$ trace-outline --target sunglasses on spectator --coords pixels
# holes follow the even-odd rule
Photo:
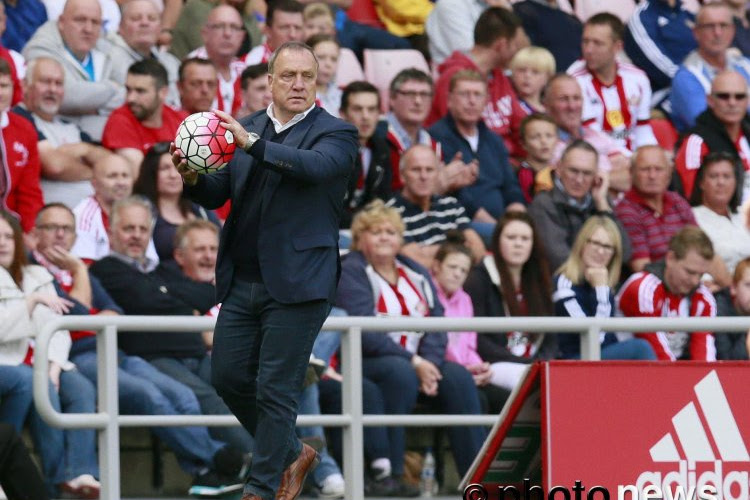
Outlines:
[[[747,93],[738,93],[722,92],[718,92],[713,94],[714,97],[721,100],[728,100],[733,97],[736,101],[743,100],[747,98]]]

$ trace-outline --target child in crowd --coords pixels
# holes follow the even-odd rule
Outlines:
[[[340,51],[340,46],[333,36],[324,34],[319,34],[311,36],[306,43],[312,48],[319,64],[316,84],[317,100],[318,104],[332,115],[338,117],[341,101],[342,92],[336,84],[335,79],[338,68],[338,63]]]
[[[544,112],[545,108],[542,103],[542,92],[550,78],[556,73],[556,66],[554,57],[547,49],[535,46],[529,46],[518,51],[511,60],[509,67],[512,73],[511,80],[518,96],[521,105],[527,113]]]
[[[323,34],[332,36],[336,36],[335,20],[332,12],[329,6],[322,2],[315,2],[307,5],[303,12],[303,30],[304,38],[308,39],[314,35],[319,34]]]
[[[558,131],[557,126],[549,116],[539,113],[533,113],[523,119],[520,128],[520,135],[522,144],[527,156],[521,162],[517,171],[518,180],[527,203],[531,203],[535,194],[541,191],[547,191],[553,189],[552,170],[552,164],[558,140]]]
[[[436,253],[431,270],[432,277],[436,288],[438,298],[443,306],[445,317],[471,318],[475,315],[471,298],[463,289],[463,285],[472,267],[472,251],[467,247],[463,234],[458,231],[449,231],[446,235],[446,239]],[[446,360],[463,365],[472,375],[479,390],[480,398],[485,413],[499,413],[510,392],[490,384],[492,374],[490,364],[483,361],[477,352],[477,332],[448,332],[448,343],[445,356]]]

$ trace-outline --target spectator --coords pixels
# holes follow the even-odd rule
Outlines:
[[[619,282],[620,272],[623,261],[623,250],[620,229],[610,217],[594,215],[583,224],[573,244],[570,255],[558,270],[554,279],[555,288],[554,297],[556,316],[569,317],[614,317],[615,308],[613,291]],[[618,341],[614,333],[606,333],[600,337],[601,347],[601,359],[607,360],[640,359],[652,360],[657,358],[648,342],[642,339],[630,339]],[[560,357],[567,359],[580,359],[580,336],[573,334],[561,334],[558,338]]]
[[[127,72],[133,63],[146,59],[155,59],[166,69],[168,76],[168,93],[165,100],[170,106],[175,107],[179,105],[179,98],[176,85],[180,62],[174,55],[160,49],[157,44],[161,30],[161,14],[153,0],[127,0],[122,5],[122,17],[118,32],[110,34],[108,38],[112,45],[109,54],[112,59],[114,68],[113,79],[123,85],[126,84]]]
[[[2,45],[10,50],[21,51],[38,28],[47,21],[47,13],[44,4],[38,0],[30,0],[26,1],[17,1],[13,2],[7,1],[2,2],[5,8],[6,17],[8,21],[7,28],[2,34]]]
[[[307,40],[307,44],[312,48],[318,62],[318,70],[316,84],[316,100],[320,106],[334,116],[339,117],[339,111],[342,91],[337,85],[335,80],[339,62],[340,46],[333,36],[321,34],[315,35]]]
[[[120,8],[118,0],[97,0],[102,10],[102,26],[101,30],[103,37],[111,33],[116,33],[120,23],[121,17],[120,12]],[[61,14],[67,0],[42,0],[47,10],[47,19],[51,21],[57,21]],[[167,0],[168,3],[173,0]]]
[[[734,270],[732,284],[729,290],[723,290],[715,295],[717,304],[718,316],[750,316],[750,259],[746,258],[739,262]],[[714,332],[717,355],[718,360],[748,360],[748,353],[750,349],[747,332]]]
[[[24,47],[23,56],[29,61],[45,55],[61,62],[65,70],[65,93],[60,109],[61,113],[69,117],[96,141],[101,140],[101,135],[108,116],[112,111],[123,103],[125,90],[122,84],[115,80],[115,69],[113,61],[110,56],[107,42],[99,39],[102,22],[102,10],[97,0],[68,0],[57,22],[49,21],[39,28]]]
[[[486,256],[481,264],[471,270],[464,286],[472,300],[475,316],[482,317],[549,316],[555,314],[551,298],[551,280],[539,234],[530,215],[524,212],[509,211],[505,213],[496,226],[492,239],[491,255]],[[556,353],[556,341],[554,335],[548,335],[517,331],[513,332],[496,332],[479,335],[477,341],[477,353],[483,361],[490,363],[492,372],[491,384],[511,391],[515,388],[529,364],[534,361],[554,358]]]
[[[559,140],[553,161],[557,162],[568,144],[579,139],[589,142],[597,151],[599,156],[598,171],[609,173],[610,188],[618,192],[628,191],[631,182],[629,168],[631,152],[627,149],[618,145],[613,139],[606,134],[590,127],[584,127],[582,116],[583,97],[580,85],[572,76],[565,74],[557,74],[549,81],[544,93],[544,101],[546,111],[557,125],[558,129]]]
[[[525,37],[520,20],[511,12],[499,6],[486,9],[478,20],[474,30],[475,43],[468,53],[455,52],[439,66],[440,76],[435,87],[435,94],[427,123],[432,124],[448,113],[447,103],[452,77],[457,71],[470,69],[479,72],[487,82],[488,96],[483,114],[484,122],[490,130],[503,137],[506,145],[511,154],[516,153],[520,121],[526,113],[521,107],[510,80],[504,73],[514,54],[520,49]]]
[[[200,31],[196,28],[204,25],[212,9],[216,6],[216,2],[212,0],[187,0],[182,7],[171,34],[172,36],[169,46],[169,51],[179,59],[184,60],[190,52],[198,48],[204,43]],[[249,0],[228,0],[227,3],[237,9],[242,17],[242,23],[245,34],[243,35],[244,41],[236,55],[240,56],[247,53],[250,49],[261,43],[262,36],[260,24],[262,19],[257,18],[254,9],[248,8]]]
[[[120,156],[111,154],[95,163],[91,183],[95,194],[82,200],[73,210],[76,222],[76,240],[70,252],[79,257],[89,264],[108,255],[110,251],[108,232],[112,206],[116,201],[126,198],[132,193],[133,181],[132,171],[126,160]],[[148,250],[148,256],[158,263],[158,256],[152,242]]]
[[[517,170],[518,181],[526,203],[531,203],[535,194],[553,189],[552,171],[554,166],[552,159],[555,153],[555,148],[558,141],[558,134],[557,125],[549,116],[538,113],[532,113],[522,120],[520,133],[522,146],[526,152],[526,156],[520,163]]]
[[[5,292],[0,303],[3,325],[1,367],[3,372],[3,400],[1,410],[4,421],[13,425],[20,433],[28,412],[32,437],[39,451],[47,489],[55,497],[59,490],[71,494],[76,498],[90,498],[99,494],[98,471],[96,459],[95,434],[93,430],[62,430],[48,425],[31,405],[31,373],[33,362],[33,337],[39,333],[45,324],[56,319],[68,310],[72,303],[58,296],[53,284],[53,277],[42,267],[28,264],[20,225],[12,214],[0,211],[0,275]],[[49,345],[49,397],[54,410],[69,413],[95,413],[95,391],[93,386],[68,359],[71,342],[68,330],[55,331]],[[6,397],[8,387],[14,387],[15,396]],[[19,394],[20,390],[28,391],[27,395]]]
[[[210,12],[200,30],[204,45],[188,54],[187,58],[201,58],[211,60],[217,72],[217,90],[212,108],[216,108],[231,114],[235,113],[241,108],[240,75],[247,64],[236,56],[245,34],[241,16],[235,8],[229,5],[217,5]]]
[[[725,152],[734,156],[742,166],[737,173],[738,182],[737,186],[740,203],[750,199],[750,186],[746,186],[744,173],[750,170],[750,115],[747,110],[748,102],[748,84],[740,73],[732,71],[725,71],[717,74],[711,85],[711,93],[707,98],[708,108],[697,117],[695,126],[688,130],[678,150],[675,160],[675,166],[685,196],[689,199],[694,189],[695,177],[705,155],[711,152]]]
[[[266,40],[261,44],[255,47],[243,58],[243,62],[247,65],[269,62],[272,53],[283,44],[289,41],[304,41],[304,21],[303,16],[304,6],[296,0],[278,0],[270,3],[266,17],[266,24],[263,30]]]
[[[632,168],[633,186],[615,208],[615,212],[628,234],[632,247],[632,254],[624,258],[633,272],[642,271],[647,263],[659,261],[667,254],[671,238],[682,228],[687,225],[697,225],[691,209],[687,201],[678,194],[667,190],[670,181],[672,169],[663,150],[657,146],[644,146],[636,151],[633,157]]]
[[[349,180],[349,185],[345,201],[344,211],[341,218],[340,227],[345,230],[350,227],[353,215],[375,198],[387,200],[391,195],[392,170],[388,145],[383,138],[375,134],[380,108],[380,94],[376,87],[367,81],[351,82],[343,91],[341,99],[341,115],[343,119],[353,124],[358,130],[360,149],[355,161],[355,169]]]
[[[582,25],[580,20],[568,10],[562,9],[558,4],[563,3],[556,0],[524,0],[513,3],[513,11],[521,20],[525,32],[533,45],[546,48],[552,53],[555,59],[557,68],[567,68],[581,56]]]
[[[267,109],[272,101],[272,97],[270,87],[268,81],[268,63],[259,63],[259,64],[248,66],[244,69],[240,77],[243,105],[235,116],[239,119],[258,111]]]
[[[430,61],[430,55],[425,27],[426,20],[435,5],[429,0],[372,0],[376,13],[389,33],[409,40],[412,46],[423,54],[426,60]]]
[[[548,50],[541,47],[529,46],[521,49],[514,55],[509,64],[513,86],[518,96],[520,104],[527,114],[546,111],[542,102],[542,92],[550,78],[556,73],[555,61],[552,55]]]
[[[321,34],[336,37],[336,30],[334,14],[329,6],[323,2],[313,2],[306,5],[303,12],[303,39],[307,40],[314,35]]]
[[[720,260],[723,264],[723,271],[728,282],[738,262],[750,256],[750,232],[742,216],[738,213],[737,170],[737,160],[733,155],[723,152],[706,154],[698,172],[694,191],[691,200],[693,207],[693,213],[698,224],[709,237]]]
[[[506,0],[472,0],[468,2],[461,0],[441,0],[436,2],[425,23],[425,31],[428,37],[429,47],[433,65],[439,65],[455,51],[466,52],[471,49],[474,41],[472,36],[477,20],[487,7],[499,7],[510,8],[510,3]]]
[[[706,109],[706,95],[710,93],[711,83],[720,70],[733,70],[741,74],[746,81],[750,83],[750,60],[743,56],[737,51],[730,48],[735,31],[731,11],[725,3],[708,3],[699,8],[693,32],[699,46],[687,56],[673,78],[671,98],[672,121],[679,131],[684,131],[693,126],[697,116]]]
[[[57,60],[47,57],[40,57],[30,62],[24,81],[24,102],[12,110],[30,120],[36,128],[38,140],[37,144],[41,166],[41,187],[44,199],[48,202],[63,202],[71,208],[93,192],[90,182],[93,164],[109,154],[107,150],[92,143],[90,137],[77,126],[62,119],[58,114],[64,95],[64,69]]]
[[[431,134],[440,141],[448,155],[460,155],[467,164],[474,163],[479,165],[479,176],[473,184],[461,188],[457,193],[458,200],[466,209],[472,220],[472,227],[480,234],[487,245],[495,223],[506,210],[525,210],[524,199],[516,178],[509,164],[507,153],[501,139],[492,132],[482,119],[482,112],[487,101],[487,87],[484,77],[476,71],[464,70],[453,74],[448,97],[449,114],[430,128]]]
[[[13,212],[20,220],[23,230],[28,233],[33,226],[34,217],[43,203],[41,190],[39,186],[41,170],[37,145],[38,136],[34,127],[28,120],[13,112],[9,112],[13,90],[10,66],[4,59],[0,58],[0,127],[2,139],[2,171],[0,175],[0,209]]]
[[[606,133],[620,145],[632,151],[643,145],[651,145],[657,143],[649,122],[651,106],[651,86],[645,73],[637,67],[617,61],[616,58],[623,48],[624,25],[619,18],[607,12],[597,14],[587,20],[583,27],[582,50],[583,59],[576,62],[568,69],[568,73],[576,78],[583,91],[584,96],[582,113],[586,120],[584,124]]]
[[[379,316],[442,317],[442,307],[436,297],[434,287],[426,270],[409,259],[398,256],[402,241],[403,225],[397,212],[376,200],[356,216],[352,224],[353,251],[347,255],[342,263],[342,272],[335,303],[352,316]],[[445,361],[446,336],[444,332],[392,332],[387,335],[364,332],[362,339],[363,358],[362,363],[363,375],[374,382],[382,394],[387,414],[408,414],[414,407],[420,392],[444,412],[450,414],[479,414],[480,406],[476,388],[470,373],[460,365]],[[484,441],[485,430],[475,427],[451,427],[447,430],[459,475],[466,473]],[[390,427],[388,436],[393,477],[400,478],[403,473],[405,440],[403,427]],[[416,496],[413,487],[407,496]]]
[[[732,11],[735,28],[735,34],[732,45],[740,50],[745,57],[750,57],[750,5],[747,0],[729,0],[728,3]]]
[[[635,65],[644,71],[650,80],[654,96],[654,101],[658,101],[656,92],[670,87],[679,66],[688,54],[698,46],[691,30],[695,20],[695,15],[685,8],[683,0],[644,0],[638,5],[627,23],[624,39],[624,48],[627,55]]]
[[[715,254],[710,240],[698,227],[685,227],[676,232],[670,241],[665,260],[648,264],[645,269],[632,275],[623,285],[616,299],[618,309],[625,317],[715,317],[716,305],[713,295],[701,282],[701,278],[709,269]],[[659,360],[685,360],[716,361],[716,351],[713,335],[709,332],[661,332],[635,333],[636,338],[643,338],[650,343]]]
[[[145,154],[155,143],[163,141],[173,141],[180,124],[186,116],[184,112],[178,111],[166,105],[165,101],[168,91],[168,78],[166,70],[160,63],[152,59],[145,59],[132,64],[128,70],[126,84],[127,96],[125,105],[115,110],[108,120],[103,133],[102,144],[126,159],[131,167],[134,179],[138,177],[140,166]]]
[[[449,232],[446,239],[440,246],[431,267],[431,275],[440,301],[444,309],[444,317],[472,318],[474,314],[471,298],[463,289],[463,285],[472,267],[473,257],[471,250],[465,245],[463,235],[456,232]],[[491,384],[492,374],[491,365],[481,359],[477,353],[477,332],[448,332],[448,344],[446,348],[446,360],[462,365],[470,372],[478,389],[484,413],[498,414],[510,394],[509,390]]]
[[[600,215],[616,220],[609,195],[607,173],[597,172],[597,152],[592,146],[584,141],[575,141],[566,148],[554,174],[554,186],[552,190],[538,193],[529,207],[529,211],[537,226],[551,267],[557,269],[570,255],[571,249],[582,226],[591,216]],[[630,256],[630,246],[624,229],[618,224],[621,234],[624,259],[628,260]]]
[[[404,185],[403,189],[387,202],[386,206],[395,208],[401,217],[404,225],[403,238],[404,242],[400,253],[428,269],[432,267],[435,255],[442,242],[446,240],[446,232],[452,230],[460,231],[466,239],[468,245],[472,252],[474,260],[478,262],[486,252],[480,236],[469,226],[470,220],[464,207],[453,196],[439,196],[435,190],[440,166],[437,157],[430,147],[423,145],[415,145],[405,152],[401,160],[400,170]]]
[[[218,80],[216,69],[212,62],[206,59],[198,58],[186,58],[180,65],[177,86],[182,111],[188,114],[210,111],[217,94]]]
[[[153,240],[160,262],[172,262],[175,249],[174,240],[178,226],[190,220],[201,219],[209,221],[219,228],[219,219],[212,211],[208,211],[199,205],[188,200],[183,194],[183,185],[181,177],[172,163],[169,151],[169,142],[160,142],[155,144],[147,151],[140,168],[140,174],[133,187],[133,193],[142,195],[150,201],[156,210],[153,232]]]
[[[0,58],[6,60],[10,66],[13,86],[12,106],[21,102],[23,95],[23,91],[21,83],[25,74],[25,61],[22,55],[15,50],[6,48],[0,42]],[[5,11],[5,4],[0,2],[0,37],[5,32],[7,25],[7,17]]]

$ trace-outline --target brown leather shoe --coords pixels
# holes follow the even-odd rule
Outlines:
[[[310,446],[303,443],[301,452],[297,459],[284,470],[279,488],[276,495],[276,500],[294,500],[299,496],[307,474],[317,466],[320,461],[320,457],[316,451]]]

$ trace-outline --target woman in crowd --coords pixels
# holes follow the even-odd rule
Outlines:
[[[20,433],[28,416],[33,440],[40,455],[46,483],[51,496],[64,493],[75,498],[98,498],[100,487],[96,478],[98,471],[95,447],[95,433],[94,429],[65,430],[54,428],[45,423],[32,407],[32,380],[33,346],[31,340],[45,324],[69,310],[73,303],[58,296],[53,283],[53,277],[41,266],[29,265],[24,248],[22,228],[12,215],[3,211],[0,215],[0,323],[5,326],[0,331],[0,421],[11,424]],[[58,411],[73,413],[94,413],[96,397],[94,386],[68,360],[71,341],[69,331],[59,331],[52,337],[49,347],[49,395],[53,407]]]
[[[480,265],[472,269],[465,284],[465,289],[472,299],[475,315],[479,317],[526,316],[552,316],[554,312],[551,296],[551,280],[541,241],[536,232],[532,218],[525,212],[510,211],[505,213],[496,226],[491,241],[491,255],[487,256]],[[477,351],[482,360],[490,363],[492,372],[491,383],[511,391],[518,383],[528,364],[536,360],[554,358],[556,351],[556,340],[551,335],[514,331],[478,335]]]
[[[382,201],[376,199],[356,215],[352,224],[352,250],[344,260],[335,304],[352,316],[413,317],[442,316],[443,311],[427,271],[412,261],[398,255],[403,242],[404,225],[397,211],[384,205]],[[412,412],[420,392],[431,402],[437,403],[443,412],[449,414],[480,414],[480,403],[475,384],[470,373],[463,366],[445,360],[446,334],[442,332],[396,331],[385,334],[365,331],[362,336],[363,376],[372,381],[381,393],[386,414],[407,414]],[[449,427],[448,432],[459,475],[464,475],[484,442],[485,431],[478,427]],[[403,427],[389,427],[388,432],[389,463],[393,476],[401,476],[404,470],[405,432]]]
[[[614,315],[615,305],[613,292],[618,282],[622,265],[622,241],[616,224],[611,218],[603,216],[592,216],[584,223],[573,244],[569,257],[558,270],[555,279],[556,289],[553,297],[556,315],[568,317],[610,317]],[[652,348],[644,339],[632,338],[619,342],[613,333],[607,333],[601,336],[601,359],[638,359],[652,360],[656,358]],[[558,337],[560,356],[567,359],[580,359],[580,336],[575,334],[562,334]]]
[[[472,253],[465,244],[465,240],[461,232],[450,231],[446,240],[437,250],[431,271],[438,297],[444,309],[444,316],[471,318],[474,314],[471,298],[463,289],[463,285],[472,267]],[[480,393],[483,409],[487,413],[498,414],[511,391],[490,384],[492,372],[490,364],[482,360],[477,353],[477,332],[448,332],[448,344],[446,350],[446,360],[463,365],[472,375]]]
[[[738,210],[739,200],[743,189],[738,189],[738,173],[741,172],[733,155],[723,152],[716,152],[705,155],[696,177],[695,187],[691,196],[691,202],[696,220],[700,228],[708,235],[723,266],[718,273],[715,269],[711,270],[713,278],[721,285],[729,286],[728,278],[733,274],[737,263],[750,255],[750,231]],[[722,276],[726,277],[722,283]],[[714,267],[718,267],[716,261]]]
[[[168,142],[160,142],[151,147],[147,152],[140,167],[140,173],[133,190],[134,194],[141,194],[148,198],[157,210],[156,219],[153,234],[153,240],[160,262],[173,261],[174,237],[178,226],[186,221],[197,218],[207,219],[219,226],[219,219],[212,211],[208,211],[199,205],[190,201],[183,196],[183,186],[182,179],[171,161]]]

